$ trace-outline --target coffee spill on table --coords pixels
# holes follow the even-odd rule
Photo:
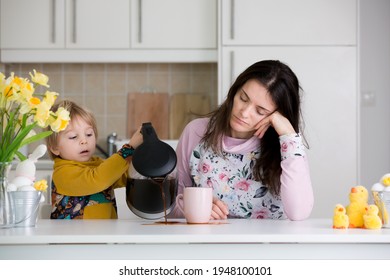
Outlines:
[[[214,225],[227,224],[227,222],[219,221],[211,221],[207,223],[191,223],[176,221],[168,221],[167,218],[166,199],[164,190],[164,186],[163,184],[165,180],[164,176],[163,178],[157,178],[151,179],[159,186],[163,202],[164,214],[164,221],[159,221],[155,222],[152,224],[143,224],[146,225],[162,225],[160,224],[169,225],[177,225],[181,224],[190,225]]]
[[[141,224],[144,225],[149,225],[147,226],[154,225],[185,225],[194,226],[211,225],[222,225],[229,224],[228,222],[222,221],[211,221],[207,223],[188,223],[184,221],[158,221],[153,223],[147,224]]]

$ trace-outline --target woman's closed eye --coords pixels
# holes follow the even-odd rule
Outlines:
[[[268,116],[272,114],[272,113],[276,111],[276,110],[271,112],[271,111],[264,108],[260,106],[258,106],[257,109],[257,113],[262,116]]]
[[[258,115],[263,116],[267,114],[268,114],[268,110],[267,110],[260,106],[256,106],[256,111]],[[245,103],[246,103],[250,101],[250,100],[246,93],[242,90],[241,89],[240,100]]]
[[[246,94],[242,89],[240,95],[240,100],[244,102],[248,102],[249,100],[248,96]]]
[[[263,109],[258,109],[257,112],[258,115],[263,116],[267,114]]]

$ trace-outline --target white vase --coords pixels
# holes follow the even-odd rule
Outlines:
[[[12,165],[11,162],[0,162],[0,228],[9,228],[14,226],[15,219],[15,215],[14,211],[13,202],[7,190],[8,182],[8,176]]]

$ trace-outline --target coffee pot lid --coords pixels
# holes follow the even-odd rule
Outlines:
[[[149,177],[164,177],[173,171],[176,166],[177,158],[175,150],[168,144],[160,140],[159,139],[151,123],[149,122],[142,124],[141,132],[143,136],[143,143],[135,149],[132,160],[133,165],[137,172],[144,176]]]

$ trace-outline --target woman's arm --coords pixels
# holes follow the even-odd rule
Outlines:
[[[184,186],[192,186],[192,182],[190,168],[190,160],[191,154],[200,141],[203,136],[208,122],[208,118],[203,118],[199,119],[196,119],[190,122],[184,129],[181,135],[176,149],[177,159],[177,164],[176,169],[178,181],[178,194],[183,193]],[[173,211],[172,210],[171,216],[176,217],[183,217],[183,215],[176,205]]]
[[[276,111],[260,121],[257,125],[255,135],[260,139],[271,125],[279,135],[282,159],[281,166],[282,170],[281,181],[281,194],[282,202],[284,206],[284,210],[287,216],[291,220],[302,220],[307,218],[311,213],[313,207],[314,199],[310,176],[309,167],[301,136],[297,134],[288,119],[286,118],[277,111]]]
[[[281,190],[280,192],[285,213],[290,220],[302,220],[309,217],[313,208],[314,198],[310,175],[310,171],[301,136],[297,133],[292,135],[284,135],[280,137],[280,141],[282,158],[281,165],[282,169],[281,180]]]

